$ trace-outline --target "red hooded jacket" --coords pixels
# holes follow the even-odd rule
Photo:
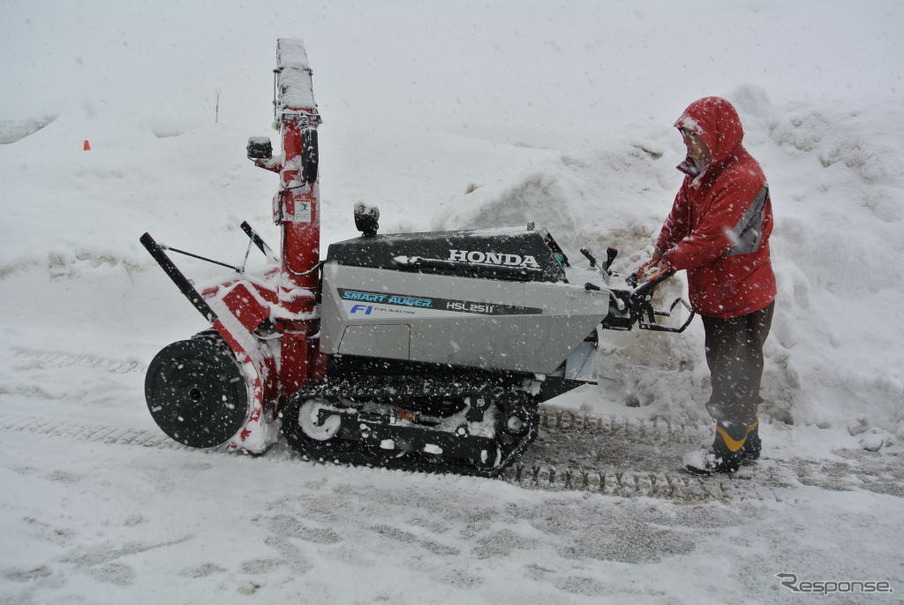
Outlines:
[[[694,310],[702,315],[719,318],[739,317],[763,309],[775,299],[776,283],[771,264],[769,242],[773,220],[767,181],[758,163],[742,146],[743,128],[735,108],[724,98],[706,97],[691,104],[674,125],[679,128],[694,132],[701,137],[710,151],[710,163],[698,174],[689,158],[678,167],[686,176],[656,242],[656,248],[663,253],[662,261],[673,270],[687,270],[690,302]]]

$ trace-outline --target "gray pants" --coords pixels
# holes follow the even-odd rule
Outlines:
[[[771,327],[774,306],[774,302],[763,309],[741,317],[723,319],[702,316],[705,332],[706,359],[711,375],[712,394],[706,408],[716,421],[749,425],[756,421],[757,407],[761,402],[760,388],[764,365],[763,346]]]

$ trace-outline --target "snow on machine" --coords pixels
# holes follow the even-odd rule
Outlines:
[[[201,448],[219,446],[255,454],[264,452],[283,435],[290,446],[310,459],[379,466],[495,475],[516,460],[538,433],[538,404],[592,380],[597,328],[683,331],[693,314],[679,327],[665,327],[655,321],[669,313],[652,310],[652,290],[667,274],[617,288],[609,286],[614,249],[599,267],[590,251],[581,250],[599,272],[601,285],[567,283],[567,258],[548,231],[532,227],[420,233],[379,234],[379,210],[358,203],[353,216],[362,236],[330,245],[321,261],[318,130],[321,121],[313,95],[311,70],[300,40],[278,39],[275,76],[275,126],[281,134],[282,154],[274,156],[269,138],[250,138],[246,151],[256,165],[279,174],[280,187],[273,199],[273,216],[282,233],[277,255],[246,222],[241,225],[250,242],[273,262],[264,275],[250,275],[239,266],[227,281],[199,290],[172,261],[169,252],[210,259],[160,244],[145,232],[140,242],[212,327],[192,337],[166,346],[150,361],[144,391],[150,413],[161,429],[178,443]]]

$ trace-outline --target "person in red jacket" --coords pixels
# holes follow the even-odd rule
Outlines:
[[[686,175],[659,235],[648,269],[673,271],[686,270],[691,308],[703,318],[706,358],[710,370],[712,393],[706,407],[716,422],[714,444],[707,450],[688,454],[683,461],[688,470],[704,473],[736,471],[742,462],[759,458],[761,448],[757,411],[763,367],[763,346],[771,325],[777,286],[771,263],[769,243],[773,220],[768,184],[761,167],[742,145],[743,129],[736,109],[725,99],[708,96],[692,103],[675,123],[687,148],[687,158],[677,167]]]

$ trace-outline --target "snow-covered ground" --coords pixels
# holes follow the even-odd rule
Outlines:
[[[895,593],[835,595],[831,602],[899,602],[904,588],[904,326],[898,310],[904,299],[904,41],[904,3],[892,2],[737,2],[350,2],[191,5],[174,1],[142,5],[108,2],[2,2],[0,130],[0,442],[0,603],[232,603],[285,601],[319,603],[682,603],[821,599],[791,591],[776,574],[796,574],[800,582],[889,582]],[[691,100],[711,93],[728,97],[743,115],[747,144],[770,178],[776,222],[772,243],[780,289],[774,327],[767,345],[762,461],[727,481],[727,496],[697,500],[539,489],[499,481],[311,465],[280,446],[259,459],[173,447],[152,422],[143,400],[144,371],[157,349],[203,328],[203,322],[137,242],[145,230],[167,243],[239,263],[244,253],[243,219],[277,241],[269,216],[276,178],[245,160],[245,140],[268,132],[275,42],[280,35],[305,39],[323,120],[320,132],[324,243],[356,236],[350,212],[355,201],[380,205],[382,232],[536,224],[546,226],[574,259],[580,246],[620,248],[616,269],[627,271],[644,260],[680,180],[681,143],[670,123]],[[701,426],[708,389],[700,323],[683,334],[603,333],[603,387],[582,389],[555,402],[562,408],[644,428],[657,421]],[[623,472],[616,451],[581,455],[574,465]],[[633,471],[662,472],[672,452],[664,443],[660,458],[631,457]],[[198,280],[218,280],[224,274],[207,264],[182,262]],[[663,299],[684,293],[680,276],[663,288]]]

